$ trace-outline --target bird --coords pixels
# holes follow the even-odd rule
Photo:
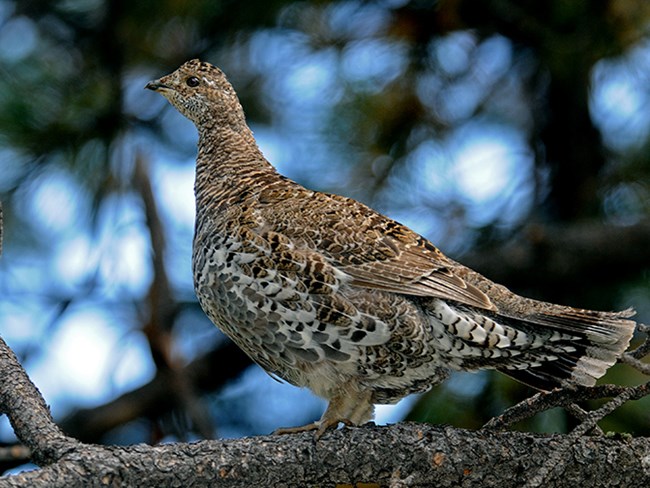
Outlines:
[[[358,426],[373,419],[375,404],[393,404],[410,394],[426,391],[445,380],[452,371],[496,370],[543,392],[559,387],[592,386],[627,349],[635,328],[633,308],[617,312],[592,311],[525,298],[444,255],[434,244],[411,229],[353,199],[306,188],[279,173],[264,157],[247,123],[239,97],[221,69],[207,62],[192,58],[170,74],[147,83],[145,88],[158,92],[195,125],[199,133],[195,180],[196,217],[192,251],[193,284],[201,307],[214,324],[270,375],[299,387],[306,387],[329,402],[321,418],[307,425],[277,429],[276,433],[314,431],[317,438],[342,424]]]

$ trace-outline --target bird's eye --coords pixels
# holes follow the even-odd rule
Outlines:
[[[198,86],[200,82],[198,78],[193,76],[186,79],[186,84],[190,87],[196,87]]]

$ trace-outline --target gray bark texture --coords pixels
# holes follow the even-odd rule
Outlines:
[[[650,441],[646,439],[611,439],[600,437],[581,437],[567,446],[564,435],[545,436],[511,432],[489,433],[466,431],[454,428],[408,423],[385,427],[369,427],[345,429],[328,434],[316,443],[309,434],[290,436],[268,436],[243,439],[154,446],[140,445],[125,447],[86,445],[75,445],[54,463],[39,470],[1,479],[0,486],[68,487],[75,486],[159,486],[182,487],[207,486],[232,487],[382,486],[395,487],[435,486],[446,487],[510,487],[533,486],[556,487],[641,487],[650,485]],[[545,463],[559,450],[564,451],[560,462],[549,467]]]
[[[358,428],[348,428],[328,433],[317,442],[310,433],[287,436],[274,436],[158,445],[104,446],[85,444],[64,435],[53,422],[45,402],[18,362],[10,348],[0,338],[0,412],[7,414],[18,437],[32,451],[32,459],[42,468],[0,478],[0,487],[73,487],[77,486],[182,487],[214,486],[225,487],[415,487],[419,486],[464,487],[581,487],[650,486],[650,438],[618,438],[563,435],[538,435],[513,432],[475,431],[413,423],[404,423],[386,427],[369,426]]]

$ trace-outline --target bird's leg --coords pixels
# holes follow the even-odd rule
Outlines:
[[[328,430],[336,428],[341,423],[350,426],[355,426],[366,422],[372,418],[374,411],[374,406],[372,402],[372,392],[369,390],[360,390],[357,388],[344,388],[331,398],[327,408],[320,420],[303,426],[277,429],[273,434],[287,434],[310,431],[316,430],[314,437],[317,441]]]

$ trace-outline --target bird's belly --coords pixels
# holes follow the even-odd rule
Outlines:
[[[293,332],[294,342],[300,339],[300,333],[296,337],[295,329],[301,329],[300,322],[309,322],[312,318],[307,306],[288,308],[287,298],[295,297],[296,291],[291,289],[288,283],[280,283],[274,279],[258,280],[249,272],[250,267],[243,265],[247,259],[239,255],[229,256],[228,251],[218,250],[207,256],[195,256],[194,265],[195,277],[195,289],[200,305],[211,320],[218,327],[256,362],[269,372],[299,386],[304,385],[300,366],[293,355],[287,353],[287,343]]]
[[[377,391],[377,401],[391,402],[410,393],[426,389],[441,377],[439,358],[430,337],[434,332],[417,302],[406,296],[374,290],[351,287],[339,282],[311,290],[306,276],[267,266],[262,274],[256,271],[264,257],[229,251],[227,246],[214,247],[208,252],[195,248],[194,259],[195,289],[201,306],[212,321],[256,362],[269,372],[299,386],[307,386],[320,396],[329,397],[331,392],[347,381],[355,381],[366,388]]]

